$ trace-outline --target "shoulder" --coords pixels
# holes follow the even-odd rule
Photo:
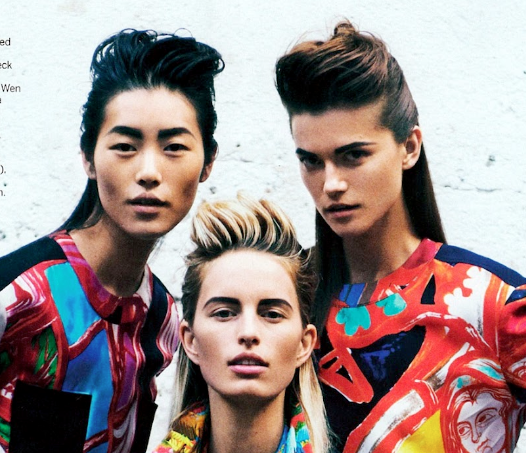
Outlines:
[[[149,312],[155,312],[157,317],[162,317],[173,314],[172,312],[177,310],[174,297],[158,277],[152,273],[150,281],[151,289],[151,299]]]
[[[5,256],[0,258],[0,291],[8,285],[20,275],[35,266],[43,262],[61,260],[66,260],[67,258],[59,244],[51,237],[45,236]]]
[[[169,291],[163,283],[156,275],[152,273],[152,297],[153,299],[157,298],[161,298],[165,299],[168,295],[169,298],[171,296]]]
[[[436,260],[449,264],[453,266],[460,264],[466,264],[479,267],[486,270],[500,279],[505,283],[514,287],[526,284],[526,279],[519,273],[496,261],[462,248],[446,244],[443,244],[440,248],[435,256]]]

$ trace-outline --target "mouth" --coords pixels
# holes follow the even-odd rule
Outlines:
[[[228,367],[238,378],[247,379],[255,379],[265,373],[268,368],[269,364],[260,357],[253,354],[240,354],[228,362]]]
[[[348,214],[354,211],[359,208],[360,205],[356,204],[352,205],[344,204],[333,204],[324,209],[324,213],[331,215]]]
[[[150,196],[144,195],[145,196],[140,196],[133,199],[129,201],[130,204],[135,206],[158,207],[162,207],[167,205],[167,203],[154,196]]]
[[[169,204],[152,195],[141,195],[128,201],[129,205],[131,205],[135,213],[140,217],[149,219],[157,217],[160,213],[161,209],[169,206]]]
[[[241,354],[228,362],[228,366],[243,366],[268,367],[268,363],[258,356],[252,355]]]

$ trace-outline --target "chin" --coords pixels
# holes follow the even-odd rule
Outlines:
[[[223,398],[233,404],[239,405],[250,408],[255,406],[253,405],[266,405],[273,402],[285,392],[284,390],[278,393],[272,392],[259,391],[251,390],[242,391],[226,395],[223,395]]]
[[[347,238],[351,239],[353,238],[357,238],[366,234],[368,230],[365,228],[355,228],[357,227],[351,228],[337,228],[339,227],[334,228],[331,226],[332,231],[338,236],[343,239]]]
[[[164,230],[160,231],[156,230],[140,230],[136,231],[129,231],[127,232],[130,237],[133,241],[155,242],[169,232],[170,230],[166,231]]]

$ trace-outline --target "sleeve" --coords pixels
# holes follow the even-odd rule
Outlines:
[[[500,361],[503,368],[503,372],[508,382],[520,390],[521,398],[522,402],[526,402],[526,281],[522,285],[515,288],[508,298],[500,316],[498,328],[498,345]]]
[[[61,247],[52,238],[45,236],[5,256],[0,258],[0,338],[2,338],[5,332],[7,323],[7,308],[17,300],[14,287],[14,281],[21,275],[40,263],[47,261],[65,261],[66,257]]]

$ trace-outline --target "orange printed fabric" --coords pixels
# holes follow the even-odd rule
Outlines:
[[[330,424],[340,441],[339,450],[346,453],[473,452],[512,452],[520,431],[526,393],[526,280],[515,272],[493,261],[459,248],[424,240],[402,267],[374,284],[345,285],[331,306],[319,352],[319,377],[322,383]]]

